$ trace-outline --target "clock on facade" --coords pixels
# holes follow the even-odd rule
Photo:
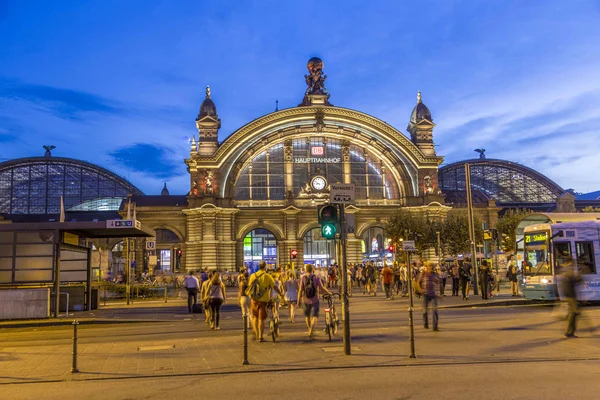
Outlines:
[[[326,187],[327,183],[326,179],[324,177],[320,176],[315,176],[311,181],[311,188],[317,191],[321,191]]]

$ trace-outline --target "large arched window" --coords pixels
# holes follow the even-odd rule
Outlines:
[[[292,140],[292,178],[294,195],[298,196],[302,190],[314,175],[324,175],[329,183],[344,182],[343,149],[342,140],[315,136]],[[283,200],[285,196],[285,172],[284,149],[283,143],[279,143],[255,156],[244,167],[235,185],[234,196],[235,200]],[[369,153],[368,149],[355,145],[348,145],[350,154],[349,168],[350,176],[350,181],[356,185],[356,199],[398,199],[400,195],[398,187],[392,175],[386,168],[382,160],[375,157]]]

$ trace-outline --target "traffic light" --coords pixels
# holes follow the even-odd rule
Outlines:
[[[182,251],[181,249],[177,249],[176,251],[176,255],[179,259],[182,255]]]
[[[318,219],[321,226],[321,235],[326,239],[331,239],[335,238],[337,231],[338,216],[337,207],[332,205],[326,205],[319,208],[318,211]]]
[[[497,241],[498,237],[498,232],[496,228],[492,228],[491,230],[492,240],[493,240]]]
[[[391,243],[388,247],[388,251],[391,253],[394,253],[394,245],[392,244]]]
[[[298,251],[295,249],[291,249],[290,251],[290,255],[291,259],[296,259],[298,254]]]

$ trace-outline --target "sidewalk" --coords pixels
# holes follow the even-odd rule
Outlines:
[[[249,335],[249,366],[242,366],[242,346],[241,319],[237,307],[229,305],[222,313],[221,331],[209,330],[201,316],[182,313],[180,308],[169,304],[158,307],[139,307],[134,310],[112,307],[113,315],[125,316],[132,312],[131,322],[140,310],[156,317],[155,322],[124,325],[85,325],[79,328],[78,374],[71,374],[72,328],[67,326],[6,330],[0,330],[0,383],[14,383],[190,375],[341,368],[376,367],[480,363],[528,362],[536,360],[600,360],[600,349],[597,345],[598,337],[582,323],[576,341],[562,338],[563,322],[551,317],[550,312],[542,307],[447,309],[440,312],[440,332],[424,329],[420,312],[415,312],[416,359],[407,358],[409,350],[406,302],[387,301],[378,297],[364,297],[354,297],[351,305],[352,355],[344,356],[341,333],[330,343],[320,329],[316,340],[309,340],[300,314],[295,325],[287,321],[288,310],[283,309],[282,335],[279,343],[258,343]],[[600,309],[588,311],[597,317]]]
[[[75,319],[81,324],[113,324],[155,322],[165,322],[184,319],[191,316],[187,312],[187,300],[179,299],[171,299],[166,303],[162,300],[140,300],[128,305],[123,302],[108,303],[100,306],[99,310],[70,312],[68,317],[63,313],[57,318],[29,320],[20,320],[0,321],[0,331],[4,328],[21,328],[41,326],[56,326],[71,325]],[[471,295],[467,301],[459,297],[447,296],[439,299],[439,309],[511,306],[541,304],[552,304],[552,302],[542,302],[525,299],[521,297],[512,297],[508,294],[499,294],[488,300],[484,300],[480,297]],[[405,303],[408,308],[408,297],[400,297],[390,301],[394,303]],[[225,309],[232,311],[240,308],[231,300]],[[416,311],[421,308],[421,299],[414,296],[414,303]],[[350,299],[350,304],[356,299],[364,297],[361,293],[356,292]],[[375,299],[382,300],[383,292],[378,292]],[[229,299],[236,299],[236,295],[231,291]]]

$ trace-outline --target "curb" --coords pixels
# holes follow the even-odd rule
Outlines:
[[[43,327],[69,326],[73,325],[73,321],[77,320],[80,325],[95,325],[93,324],[101,325],[120,324],[141,323],[170,322],[170,320],[158,320],[154,319],[150,320],[140,319],[88,319],[84,319],[70,318],[72,319],[57,321],[51,321],[27,322],[21,323],[17,322],[11,323],[0,323],[0,330],[6,328],[20,328]]]
[[[481,302],[475,303],[467,303],[458,305],[440,306],[437,308],[444,309],[453,309],[472,308],[495,307],[517,306],[528,305],[549,306],[554,305],[556,301],[531,300],[523,299],[524,300],[502,301],[491,302],[485,303]]]

